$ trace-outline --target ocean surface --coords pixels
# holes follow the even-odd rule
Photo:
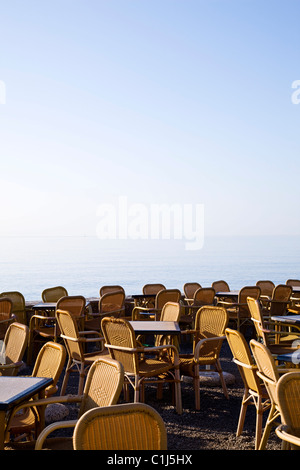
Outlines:
[[[118,284],[123,286],[127,294],[141,293],[144,284],[152,282],[161,282],[168,288],[182,288],[185,282],[197,281],[203,286],[209,286],[214,280],[225,279],[232,289],[238,289],[246,285],[252,285],[261,279],[270,279],[276,284],[285,283],[288,278],[300,279],[300,237],[205,237],[203,249],[196,251],[187,251],[182,241],[174,240],[102,240],[95,237],[52,237],[0,237],[0,292],[16,290],[22,292],[26,300],[40,300],[42,290],[48,287],[59,285],[66,287],[70,295],[80,294],[89,297],[98,297],[101,285]]]

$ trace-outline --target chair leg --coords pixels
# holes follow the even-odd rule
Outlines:
[[[258,450],[261,441],[262,435],[262,422],[263,416],[262,399],[260,395],[258,398],[257,406],[256,423],[255,443],[255,450]]]
[[[261,441],[259,446],[259,450],[265,450],[270,433],[272,426],[272,424],[276,410],[274,403],[273,405],[272,403],[271,407],[267,420],[266,424]]]
[[[69,379],[72,362],[73,361],[69,359],[67,364],[65,373],[61,389],[61,395],[65,395],[67,384]]]
[[[226,384],[224,377],[224,376],[219,360],[216,363],[216,368],[220,378],[220,380],[224,394],[227,399],[229,399],[229,396]]]
[[[242,431],[243,431],[246,413],[248,405],[249,396],[248,391],[248,389],[245,389],[244,394],[242,399],[242,403],[240,411],[239,419],[238,424],[236,435],[237,437],[241,435]]]
[[[176,367],[175,372],[175,394],[176,406],[176,410],[178,414],[182,414],[182,400],[181,389],[180,372],[179,368],[177,369]]]
[[[78,392],[79,395],[82,395],[84,386],[85,373],[84,370],[84,363],[82,362],[80,366],[80,370],[79,375],[80,375],[79,379]]]
[[[139,377],[137,374],[135,377],[134,394],[134,402],[139,402]]]

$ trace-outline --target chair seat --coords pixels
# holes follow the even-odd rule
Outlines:
[[[180,356],[180,372],[185,375],[188,375],[193,376],[194,374],[194,367],[196,363],[194,356],[190,356],[186,355],[188,356]],[[199,365],[203,364],[204,365],[214,364],[216,359],[215,356],[208,356],[201,358],[200,356],[199,361]]]
[[[161,360],[158,360],[154,358],[147,358],[146,360],[140,361],[139,366],[139,374],[140,376],[149,377],[157,376],[158,374],[162,374],[169,371],[169,370],[173,368],[173,364],[169,362]]]
[[[55,335],[55,327],[51,325],[52,326],[48,325],[50,326],[39,327],[39,329],[33,329],[34,333],[46,338],[51,337],[52,339]]]

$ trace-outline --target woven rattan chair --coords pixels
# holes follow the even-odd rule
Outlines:
[[[189,304],[192,304],[195,292],[202,287],[198,282],[190,282],[184,284],[183,289],[185,297],[185,301]]]
[[[179,303],[177,302],[167,302],[163,307],[161,312],[160,321],[168,321],[179,322],[181,313],[181,307]],[[164,344],[176,344],[178,348],[178,343],[176,343],[176,341],[177,337],[174,338],[169,335],[156,335],[155,340],[155,346],[158,346]]]
[[[183,306],[185,312],[181,315],[180,320],[180,324],[181,328],[194,328],[196,311],[197,312],[201,306],[205,306],[214,305],[215,291],[212,287],[208,287],[204,288],[201,287],[195,291],[193,298],[188,306]]]
[[[248,325],[253,326],[251,321],[251,317],[248,306],[247,301],[247,297],[251,297],[255,299],[259,299],[261,292],[259,286],[244,286],[239,292],[238,299],[237,303],[226,302],[224,301],[219,301],[218,304],[226,308],[229,316],[229,321],[235,325],[237,330],[240,331],[241,326],[244,331]]]
[[[264,316],[267,317],[283,315],[287,314],[291,296],[292,294],[292,287],[288,285],[280,284],[274,288],[271,299],[268,301],[266,306],[263,311]]]
[[[270,410],[268,416],[262,438],[259,444],[259,450],[265,450],[272,426],[279,424],[275,422],[280,418],[280,412],[277,399],[276,388],[281,373],[285,373],[290,370],[283,368],[281,369],[276,366],[274,358],[267,347],[261,343],[252,339],[250,342],[250,346],[258,368],[257,372],[257,376],[263,381],[269,397],[271,404]]]
[[[152,319],[159,320],[161,315],[162,307],[168,302],[173,302],[178,303],[180,302],[181,294],[180,290],[176,289],[163,289],[156,294],[154,308],[144,307],[134,307],[132,314],[132,320],[141,320]]]
[[[73,440],[75,450],[116,450],[139,451],[167,450],[167,435],[165,426],[161,417],[157,411],[148,405],[140,403],[124,404],[101,408],[96,408],[85,413],[79,420],[74,431]]]
[[[143,294],[148,295],[155,295],[155,296],[162,290],[166,289],[166,287],[162,284],[158,283],[156,283],[151,284],[145,284],[142,289]]]
[[[118,291],[122,291],[124,294],[125,296],[125,291],[123,287],[119,285],[105,285],[107,286],[102,286],[99,291],[101,297],[105,294]]]
[[[61,286],[54,286],[56,287],[51,287],[43,290],[42,294],[42,298],[43,302],[56,302],[62,297],[68,296],[68,294],[67,289]]]
[[[66,351],[63,345],[52,342],[47,342],[42,347],[35,362],[31,376],[34,377],[41,377],[52,378],[53,380],[52,384],[45,389],[45,396],[48,397],[54,395],[58,390],[57,383],[61,375],[66,359]],[[31,437],[31,434],[36,428],[37,411],[33,408],[29,407],[20,410],[19,406],[15,411],[15,413],[11,415],[9,424],[6,425],[11,437],[13,436],[16,441],[16,437],[25,434]]]
[[[230,292],[230,288],[228,283],[227,282],[223,280],[218,280],[220,281],[215,281],[212,283],[212,287],[215,291],[216,292]]]
[[[256,409],[255,449],[257,450],[260,444],[262,435],[263,413],[270,408],[270,403],[269,396],[262,382],[257,375],[257,365],[252,357],[250,349],[242,333],[236,330],[228,328],[224,331],[233,356],[233,362],[237,365],[239,372],[244,384],[244,391],[241,406],[237,429],[236,436],[240,436],[243,432],[246,414],[249,405],[254,405]]]
[[[27,324],[26,314],[25,303],[25,299],[22,293],[21,293],[17,291],[11,291],[7,292],[3,292],[0,294],[0,298],[5,297],[3,298],[8,298],[11,300],[12,304],[12,313],[15,317],[15,318],[18,323]]]
[[[91,330],[89,331],[79,331],[77,322],[69,312],[57,309],[56,314],[57,321],[61,332],[61,337],[64,341],[68,355],[68,359],[61,390],[61,395],[65,394],[71,372],[76,371],[79,373],[78,394],[81,394],[84,386],[84,381],[88,369],[94,361],[109,355],[107,351],[103,347],[103,338],[99,332]],[[85,352],[84,346],[93,343],[101,343],[101,348],[92,352]]]
[[[223,307],[209,306],[205,306],[198,309],[195,319],[195,330],[187,330],[188,334],[193,334],[193,354],[180,354],[180,371],[182,375],[189,376],[193,378],[195,397],[195,406],[198,411],[200,408],[200,380],[199,371],[201,366],[214,366],[219,375],[225,397],[229,398],[225,380],[223,374],[221,365],[219,359],[220,352],[225,336],[225,332],[228,322],[228,316],[226,311]]]
[[[70,428],[74,430],[79,419],[90,410],[96,408],[109,407],[117,404],[121,393],[124,380],[124,370],[122,365],[118,362],[107,357],[103,357],[93,362],[88,372],[86,382],[84,387],[83,394],[78,395],[54,397],[43,401],[47,404],[57,403],[68,404],[78,404],[80,405],[77,419],[55,422],[47,426],[38,437],[35,444],[35,449],[39,450],[43,448],[70,450],[73,449],[72,437],[48,438],[49,435],[55,431],[61,429]]]
[[[256,332],[257,340],[265,345],[274,355],[290,353],[297,349],[297,345],[292,343],[296,340],[300,340],[300,333],[293,333],[284,331],[280,331],[275,327],[275,323],[264,318],[261,306],[259,301],[248,296],[247,301],[250,313]]]
[[[34,348],[36,344],[40,345],[48,341],[53,341],[57,342],[59,340],[60,332],[56,320],[55,312],[52,312],[42,311],[31,316],[29,324],[29,338],[27,358],[28,364],[31,364],[33,359]],[[56,304],[56,309],[67,310],[73,317],[78,324],[79,330],[83,330],[84,326],[86,299],[82,296],[64,296],[59,298]]]
[[[5,334],[9,325],[16,320],[15,316],[12,312],[12,303],[11,299],[3,297],[1,298],[0,296],[0,340],[4,340]]]
[[[286,450],[290,449],[295,450],[300,450],[300,372],[291,372],[282,376],[278,381],[276,389],[277,399],[282,423],[274,430],[280,439],[282,439],[282,449]]]
[[[117,318],[125,316],[125,290],[120,290],[118,291],[113,291],[103,294],[100,298],[98,306],[98,312],[92,313],[90,311],[85,320],[84,328],[87,330],[101,331],[101,320],[106,316],[112,316]]]
[[[296,279],[289,279],[286,281],[286,285],[291,286],[293,291],[290,298],[289,311],[294,314],[300,314],[300,292],[294,292],[294,287],[300,288],[300,280]]]
[[[14,322],[9,325],[4,338],[0,352],[0,376],[16,376],[20,368],[23,364],[23,359],[27,345],[28,341],[29,331],[27,326],[18,322]]]
[[[275,285],[272,281],[268,280],[260,280],[256,282],[256,286],[260,287],[261,291],[260,298],[260,300],[263,306],[266,307],[272,296],[275,286]]]
[[[137,342],[134,330],[128,321],[124,319],[117,319],[112,317],[108,317],[103,319],[101,324],[106,344],[104,345],[108,348],[112,358],[121,362],[124,366],[126,385],[130,384],[134,390],[134,402],[144,401],[144,387],[145,383],[170,383],[175,384],[175,392],[176,410],[180,415],[182,412],[181,391],[179,369],[179,358],[177,348],[172,345],[167,345],[152,347],[146,347],[140,346]],[[168,354],[156,356],[156,354],[163,351],[167,351],[172,354],[172,359]],[[153,353],[153,357],[148,356]]]

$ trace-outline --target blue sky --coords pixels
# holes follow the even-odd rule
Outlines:
[[[0,235],[41,234],[96,234],[98,204],[114,202],[122,194],[132,203],[205,204],[205,234],[210,235],[263,235],[300,234],[300,220],[296,213],[299,199],[300,106],[292,103],[292,83],[300,78],[300,54],[299,1],[239,0],[37,0],[0,0],[1,12],[0,47],[0,79],[5,85],[5,103],[0,105],[0,194],[1,198]]]

